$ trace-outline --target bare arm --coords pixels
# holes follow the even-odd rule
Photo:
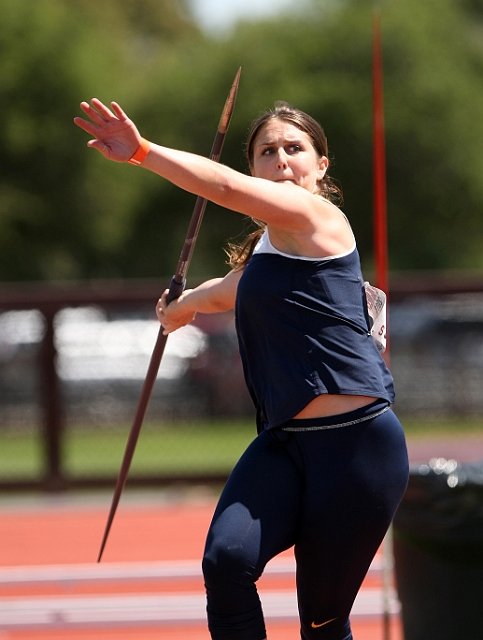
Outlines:
[[[314,223],[324,216],[324,203],[309,192],[302,188],[291,184],[281,184],[243,174],[228,167],[197,155],[152,144],[150,152],[142,164],[143,167],[154,172],[180,187],[205,198],[228,209],[250,216],[287,231],[309,231],[313,229]],[[328,216],[333,212],[327,211]]]
[[[174,300],[168,305],[167,301],[168,289],[164,292],[157,305],[156,310],[157,316],[164,329],[165,335],[193,321],[197,312],[206,313],[215,313],[229,310],[234,307],[238,283],[243,271],[239,270],[230,272],[223,278],[217,278],[205,282],[194,289],[187,290],[178,298]]]
[[[156,173],[183,189],[208,199],[224,207],[261,220],[289,233],[315,234],[324,221],[334,224],[334,212],[332,208],[307,190],[291,184],[281,184],[249,176],[198,155],[151,144],[150,152],[142,163],[143,167]],[[96,149],[107,158],[119,162],[126,162],[137,150],[141,141],[141,136],[135,125],[114,101],[109,108],[97,99],[92,99],[92,106],[85,102],[81,103],[81,108],[90,119],[74,118],[75,123],[96,139],[88,141],[88,146]]]

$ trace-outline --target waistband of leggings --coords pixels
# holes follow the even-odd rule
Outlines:
[[[384,413],[391,408],[388,401],[384,399],[377,399],[371,403],[355,410],[348,412],[329,416],[304,419],[292,419],[281,425],[277,428],[287,431],[311,431],[333,429],[349,426],[372,419]]]

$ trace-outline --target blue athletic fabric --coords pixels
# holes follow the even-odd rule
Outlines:
[[[339,424],[354,423],[349,426],[322,430],[289,432],[279,429],[263,430],[249,447],[233,470],[220,498],[208,535],[203,563],[206,588],[209,629],[214,640],[263,640],[266,636],[263,615],[255,583],[270,559],[294,545],[297,564],[297,586],[302,640],[351,640],[349,614],[356,595],[406,488],[408,476],[408,462],[404,435],[399,421],[390,409],[380,414],[387,402],[379,401],[368,407],[333,417]]]
[[[319,260],[290,257],[284,254],[268,253],[254,253],[239,282],[236,305],[236,324],[240,349],[247,385],[257,408],[259,429],[279,426],[301,411],[315,397],[324,393],[373,396],[394,403],[393,380],[371,336],[367,307],[358,251],[356,247],[346,255]]]
[[[272,247],[266,231],[239,281],[236,304],[236,324],[246,381],[256,406],[259,434],[235,467],[223,491],[208,534],[203,562],[209,627],[213,640],[263,640],[266,636],[263,613],[255,584],[269,560],[293,545],[297,564],[297,591],[303,640],[352,640],[349,613],[358,590],[403,495],[408,479],[407,451],[401,425],[389,406],[394,400],[393,380],[372,338],[358,252],[355,246],[344,254],[322,259],[289,256]],[[345,414],[307,420],[293,419],[311,400],[324,393],[371,396],[379,399],[363,408]]]

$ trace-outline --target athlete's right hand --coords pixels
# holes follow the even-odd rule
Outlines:
[[[134,123],[128,117],[117,103],[111,101],[111,110],[99,100],[95,98],[90,103],[84,102],[80,105],[85,114],[89,117],[90,121],[79,117],[74,118],[75,124],[95,138],[87,143],[89,147],[95,148],[108,159],[118,162],[126,162],[135,154],[141,143],[142,138]]]

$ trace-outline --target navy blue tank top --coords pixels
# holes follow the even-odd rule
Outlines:
[[[245,268],[238,285],[235,309],[235,321],[246,382],[257,409],[258,430],[276,427],[291,419],[316,397],[322,394],[340,394],[374,396],[394,403],[394,389],[392,377],[371,336],[369,320],[358,251],[355,246],[349,253],[326,259],[302,259],[275,251],[254,254]]]

